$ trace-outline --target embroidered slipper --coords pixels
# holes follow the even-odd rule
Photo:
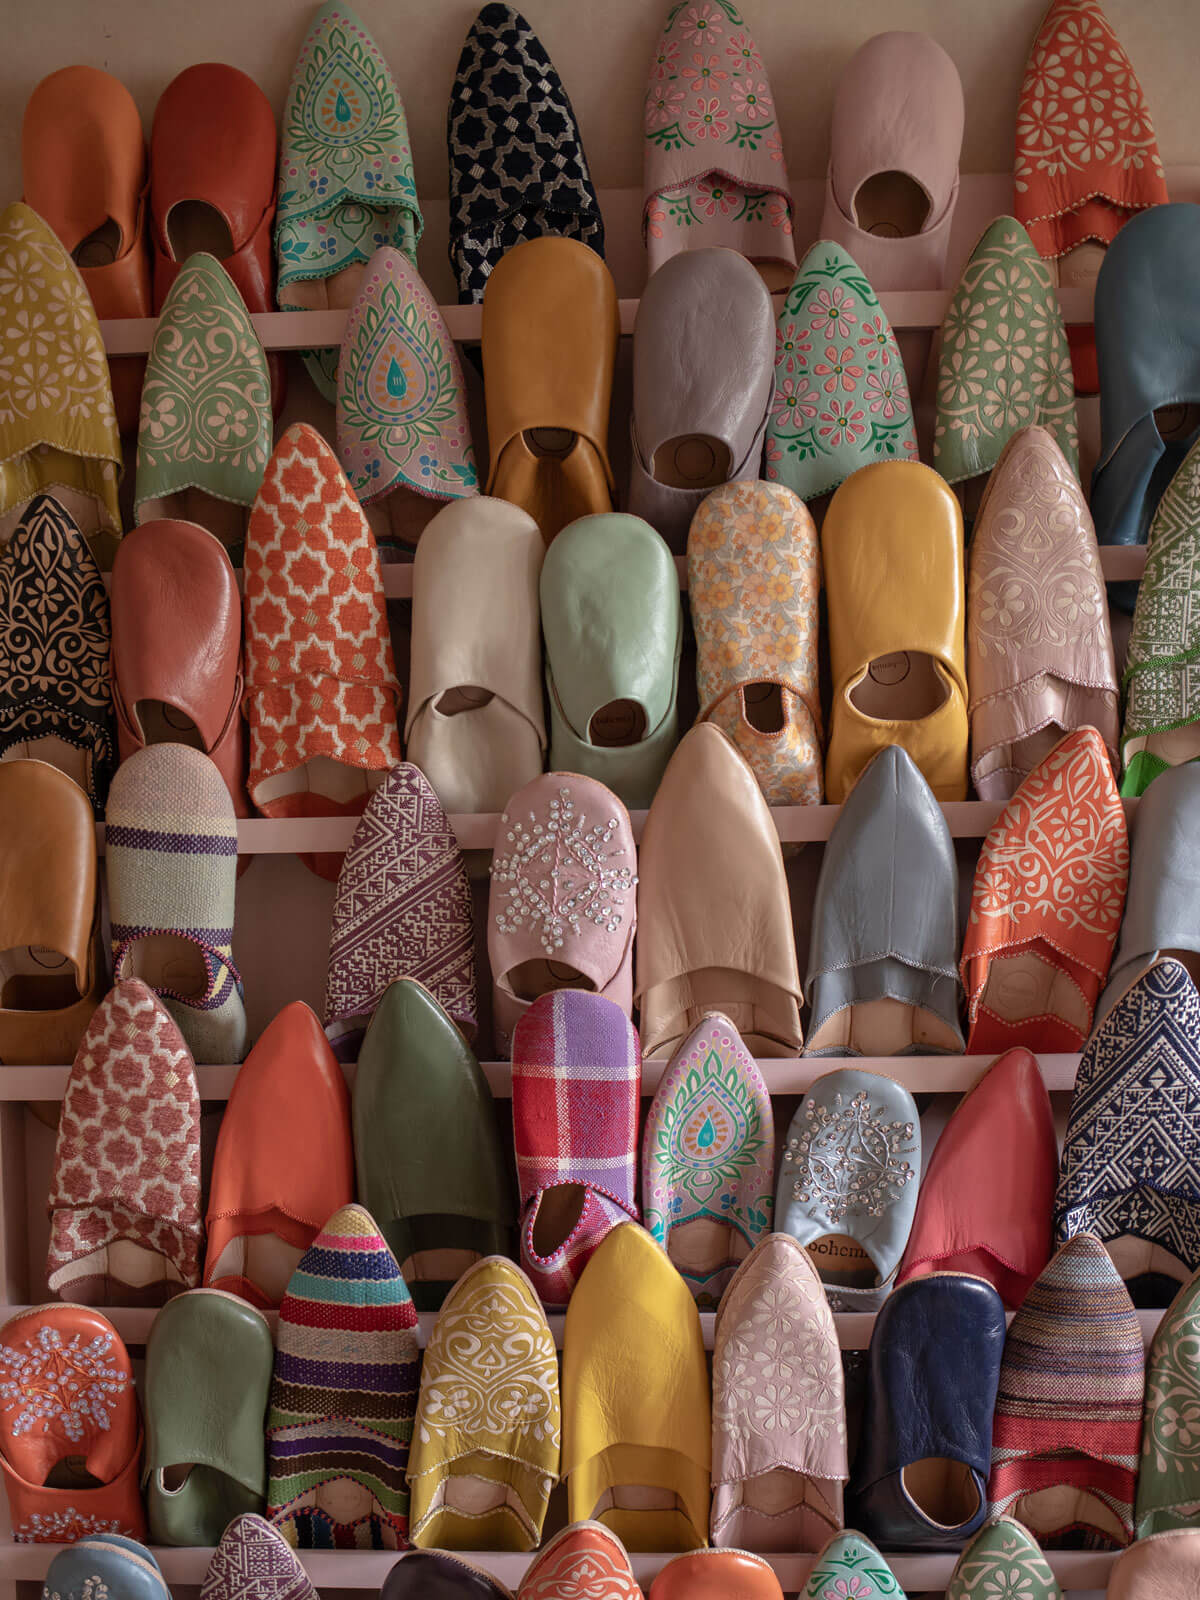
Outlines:
[[[493,981],[493,1025],[498,1051],[508,1057],[515,1026],[539,995],[565,987],[589,989],[615,1002],[628,1017],[632,1011],[633,952],[636,923],[636,850],[629,816],[619,799],[601,784],[573,774],[551,772],[540,777],[511,796],[501,818],[491,868],[487,937]]]
[[[689,248],[664,262],[647,283],[638,304],[633,341],[633,406],[630,423],[632,453],[627,510],[651,523],[676,554],[685,553],[692,516],[711,489],[722,484],[759,476],[773,389],[773,312],[770,295],[759,273],[741,256],[730,249]]]
[[[15,1543],[68,1543],[94,1533],[121,1534],[138,1541],[146,1538],[146,1524],[139,1488],[143,1435],[130,1356],[114,1326],[97,1311],[75,1305],[48,1305],[28,1309],[9,1318],[0,1329],[0,1458]],[[50,1487],[52,1478],[60,1485],[65,1475],[71,1487]]]
[[[341,0],[329,0],[314,16],[291,78],[282,118],[278,206],[273,235],[278,273],[276,295],[280,311],[347,309],[357,293],[364,263],[384,244],[401,249],[415,266],[417,245],[423,229],[406,118],[395,80],[380,49],[355,12]],[[305,364],[319,392],[331,403],[337,396],[338,349],[304,351]]]
[[[834,95],[830,157],[820,233],[846,250],[877,290],[944,290],[947,255],[959,190],[959,166],[965,115],[963,88],[954,62],[933,37],[926,33],[893,31],[876,34],[857,50],[840,74]]]
[[[417,1315],[399,1269],[370,1215],[356,1204],[335,1212],[302,1258],[281,1304],[267,1426],[269,1518],[294,1549],[398,1549],[407,1544],[409,1495],[405,1480],[418,1386]]]
[[[291,1548],[279,1533],[258,1514],[245,1513],[232,1520],[223,1533],[210,1563],[200,1591],[201,1600],[320,1600],[306,1572]]]
[[[768,1551],[818,1550],[843,1523],[842,1497],[848,1471],[842,1358],[832,1314],[810,1255],[790,1236],[777,1232],[761,1240],[739,1268],[721,1302],[716,1321],[713,1366],[713,1462],[712,1543]]]
[[[262,1314],[234,1295],[211,1289],[196,1289],[172,1299],[157,1315],[147,1338],[145,1359],[146,1449],[143,1478],[150,1532],[155,1544],[214,1547],[233,1516],[263,1508],[266,1489],[266,1456],[263,1426],[272,1378],[273,1348],[270,1327]]]
[[[577,239],[547,237],[526,240],[509,250],[489,275],[483,300],[481,344],[490,460],[486,493],[518,505],[535,519],[547,544],[576,518],[612,511],[615,482],[608,454],[608,427],[614,368],[619,342],[619,311],[614,279],[599,255]]]
[[[1166,958],[1157,960],[1114,1006],[1083,1049],[1068,1116],[1054,1209],[1055,1234],[1061,1242],[1085,1231],[1102,1241],[1139,1305],[1164,1305],[1200,1265],[1200,1183],[1193,1155],[1200,1134],[1200,1114],[1194,1109],[1200,1086],[1200,994],[1182,963]],[[1137,1119],[1127,1123],[1127,1108],[1137,1106]]]
[[[841,1068],[818,1078],[793,1117],[780,1160],[774,1226],[804,1244],[816,1265],[831,1305],[837,1311],[876,1311],[892,1291],[913,1220],[921,1165],[921,1127],[916,1105],[906,1087],[891,1078],[853,1068]]]
[[[728,1596],[738,1596],[740,1600],[784,1600],[778,1577],[770,1564],[759,1556],[740,1550],[701,1549],[669,1559],[658,1572],[648,1592],[648,1600],[722,1600]]]
[[[554,1339],[531,1283],[511,1261],[495,1256],[477,1262],[459,1279],[442,1306],[423,1355],[420,1390],[408,1470],[412,1543],[422,1547],[527,1551],[538,1547],[551,1490],[558,1479],[561,1427],[558,1365]]]
[[[920,1551],[957,1550],[982,1526],[988,1513],[988,1470],[992,1459],[993,1415],[1005,1344],[1005,1316],[1002,1301],[991,1284],[968,1275],[946,1274],[915,1280],[896,1290],[876,1316],[870,1340],[865,1404],[846,1504],[848,1522],[888,1548]]]
[[[388,985],[400,974],[419,982],[451,1017],[469,1044],[475,1038],[477,1013],[473,908],[466,868],[453,831],[432,788],[416,766],[400,762],[372,796],[341,864],[333,909],[325,1010],[326,1031],[340,1059],[352,1059],[372,1014]]]
[[[427,527],[413,559],[410,698],[405,730],[407,758],[425,773],[448,813],[465,814],[502,811],[509,796],[543,771],[546,737],[542,690],[538,582],[545,548],[536,524],[521,509],[490,497],[476,496],[444,506]]]
[[[1109,969],[1124,906],[1129,857],[1125,816],[1102,737],[1092,728],[1082,728],[1062,739],[1025,779],[989,831],[979,857],[960,967],[968,1008],[968,1053],[990,1054],[1021,1044],[1036,1052],[1079,1051],[1090,1030],[1094,1006]]]
[[[106,1600],[172,1600],[155,1557],[144,1545],[117,1534],[88,1534],[55,1555],[48,1568],[42,1590],[43,1600],[93,1600],[102,1593]]]
[[[508,4],[486,3],[468,31],[458,63],[448,111],[447,136],[450,170],[450,258],[463,304],[481,301],[489,274],[508,250],[525,239],[551,234],[580,241],[604,257],[604,223],[570,99],[544,47],[524,17]]]
[[[946,1592],[947,1600],[984,1600],[1003,1594],[1006,1588],[1026,1600],[1062,1600],[1062,1592],[1055,1574],[1037,1542],[1020,1523],[1009,1517],[999,1517],[988,1522],[971,1540],[959,1557]]]
[[[353,1100],[353,1120],[358,1192],[375,1217],[420,1310],[437,1309],[460,1276],[484,1256],[512,1253],[516,1211],[509,1169],[501,1147],[496,1109],[488,1083],[458,1028],[427,990],[414,980],[402,977],[387,986],[359,1050]]]
[[[1140,1540],[1168,1529],[1194,1526],[1195,1507],[1200,1498],[1198,1464],[1190,1423],[1195,1419],[1196,1364],[1194,1354],[1200,1334],[1200,1275],[1195,1274],[1180,1289],[1156,1329],[1148,1351],[1142,1441],[1135,1506],[1135,1537]]]
[[[1200,1584],[1200,1530],[1190,1527],[1166,1531],[1138,1541],[1118,1556],[1110,1569],[1107,1600],[1172,1600]]]
[[[642,1188],[645,1226],[682,1274],[701,1308],[714,1310],[741,1263],[770,1230],[774,1203],[774,1121],[770,1096],[757,1065],[729,1020],[716,1012],[706,1017],[681,1045],[664,1072],[647,1115],[642,1144]]]
[[[813,518],[797,495],[781,485],[749,481],[728,484],[709,494],[693,517],[687,540],[689,601],[697,645],[697,685],[701,719],[719,726],[748,760],[769,804],[820,804],[823,788],[818,662],[819,547]]]
[[[0,291],[13,310],[0,327],[0,367],[9,375],[0,412],[0,545],[12,536],[30,500],[43,491],[49,491],[78,526],[101,570],[108,570],[122,531],[117,489],[122,472],[122,454],[102,338],[93,306],[75,264],[40,215],[17,201],[0,212]],[[27,342],[35,317],[39,328],[61,327],[65,332]]]
[[[1013,210],[1061,286],[1093,289],[1105,249],[1132,214],[1168,200],[1167,187],[1148,107],[1131,63],[1096,0],[1053,0],[1040,26],[1026,66],[1018,104]],[[1068,328],[1077,392],[1094,395],[1098,388],[1095,343],[1090,327]]]
[[[761,266],[770,288],[783,287],[795,261],[792,202],[776,108],[763,61],[743,19],[730,0],[719,4],[670,8],[652,59],[644,113],[644,180],[643,235],[651,274],[672,255],[695,247],[697,230],[703,244],[730,247]]]
[[[50,495],[37,495],[27,504],[7,546],[0,546],[0,759],[31,757],[61,768],[86,792],[98,817],[102,814],[117,755],[109,661],[112,646],[108,595],[87,544],[68,512]]]
[[[1118,761],[1119,699],[1106,593],[1092,521],[1080,485],[1051,433],[1038,425],[1013,433],[990,476],[974,524],[970,549],[967,612],[967,641],[972,785],[981,800],[1006,802],[1037,763],[1067,733],[1088,725],[1098,729],[1115,768]]]
[[[968,739],[962,515],[955,496],[931,469],[917,462],[892,461],[859,469],[835,493],[821,527],[833,686],[826,768],[826,800],[841,804],[874,754],[890,744],[905,748],[940,801],[966,799]]]
[[[814,1559],[801,1600],[823,1600],[838,1595],[837,1583],[843,1584],[846,1600],[902,1600],[903,1593],[887,1561],[867,1538],[852,1530],[835,1534]]]
[[[365,268],[346,322],[338,368],[336,432],[339,459],[379,541],[413,546],[441,504],[478,493],[478,480],[458,351],[434,299],[405,252],[385,245],[374,252]]]
[[[964,1273],[993,1282],[1008,1308],[1016,1310],[1051,1255],[1051,1217],[1058,1174],[1058,1150],[1052,1106],[1036,1059],[1027,1049],[1010,1049],[989,1066],[955,1108],[934,1147],[919,1189],[914,1220],[896,1282],[943,1272]]]
[[[546,555],[540,578],[541,613],[546,655],[546,686],[550,709],[550,766],[553,771],[579,773],[605,783],[628,806],[639,809],[649,806],[678,737],[677,695],[683,624],[678,575],[666,543],[645,521],[624,513],[580,518],[560,535]]]
[[[785,484],[808,502],[828,492],[863,465],[882,459],[917,459],[916,435],[905,370],[894,333],[865,274],[855,260],[839,245],[823,239],[805,254],[781,308],[776,332],[775,391],[765,443],[765,477]]]
[[[535,1000],[513,1030],[512,1113],[521,1213],[521,1263],[544,1304],[565,1306],[591,1256],[613,1228],[637,1219],[637,1128],[640,1105],[641,1059],[638,1038],[627,1013],[610,999],[578,990],[559,990]]]
[[[0,1064],[61,1064],[74,1058],[92,1016],[108,986],[101,948],[95,824],[92,810],[82,790],[67,775],[42,761],[22,760],[0,761],[0,880],[5,888],[0,903]]]
[[[563,1348],[562,1402],[564,1430],[562,1460],[571,1522],[595,1519],[618,1536],[629,1551],[695,1549],[705,1544],[709,1520],[711,1451],[710,1385],[699,1314],[688,1289],[665,1255],[642,1228],[632,1224],[614,1228],[589,1262],[567,1309]]]
[[[59,1123],[48,1205],[51,1223],[46,1273],[51,1292],[66,1300],[96,1305],[160,1305],[174,1295],[199,1285],[203,1230],[201,1211],[200,1099],[191,1057],[176,1023],[144,983],[132,979],[115,986],[93,1014],[70,1073]]]
[[[942,325],[937,384],[937,408],[932,463],[949,483],[956,484],[989,472],[995,466],[1007,441],[1018,428],[1039,423],[1054,436],[1072,472],[1078,474],[1077,428],[1070,354],[1053,279],[1022,225],[1011,217],[999,217],[988,226],[976,245],[952,295]]]
[[[157,993],[177,1023],[197,1064],[240,1062],[247,1036],[242,984],[232,953],[236,878],[237,820],[222,776],[207,756],[180,744],[147,746],[124,762],[113,779],[107,812],[106,859],[115,982],[137,977]]]
[[[958,947],[958,875],[953,842],[944,814],[914,763],[900,746],[888,746],[873,757],[840,810],[821,861],[812,913],[807,987],[811,1008],[805,1055],[837,1057],[961,1053],[964,1046],[959,1022]]]
[[[314,1013],[302,1002],[292,1002],[266,1026],[237,1075],[218,1132],[208,1199],[204,1286],[233,1293],[262,1310],[277,1308],[297,1263],[327,1218],[354,1198],[354,1159],[350,1120],[350,1100],[343,1075]]]
[[[1082,1537],[1092,1549],[1122,1548],[1133,1539],[1133,1504],[1141,1436],[1145,1357],[1139,1322],[1127,1292],[1104,1246],[1093,1234],[1080,1233],[1060,1247],[1031,1289],[1008,1330],[995,1408],[990,1493],[992,1515],[1010,1515],[1032,1533],[1043,1548],[1078,1548]]]
[[[598,1522],[580,1522],[564,1528],[550,1540],[526,1570],[516,1600],[643,1600],[642,1592],[636,1583],[625,1547],[616,1535]]]
[[[440,1551],[410,1550],[391,1568],[380,1590],[381,1600],[514,1600],[511,1591],[481,1568],[460,1556]]]
[[[693,1029],[715,1010],[727,1017],[754,1056],[798,1056],[804,1046],[800,1023],[801,990],[787,881],[777,829],[751,768],[728,738],[714,725],[701,723],[685,734],[667,767],[646,820],[639,853],[638,920],[635,1001],[639,1008],[644,1057],[670,1058]]]

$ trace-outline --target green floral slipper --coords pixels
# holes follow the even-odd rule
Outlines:
[[[867,1538],[851,1529],[833,1536],[815,1558],[800,1600],[894,1600],[904,1600],[904,1594],[887,1561]]]
[[[1200,1272],[1180,1289],[1156,1330],[1148,1355],[1142,1447],[1135,1505],[1135,1529],[1138,1540],[1172,1528],[1200,1528]]]
[[[1009,1517],[1000,1517],[989,1522],[978,1532],[962,1552],[946,1591],[946,1600],[1062,1600],[1062,1590],[1038,1543],[1022,1525]]]

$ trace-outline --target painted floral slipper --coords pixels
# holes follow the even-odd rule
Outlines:
[[[579,1522],[566,1527],[550,1540],[527,1569],[516,1600],[643,1600],[642,1593],[635,1580],[627,1551],[619,1538],[599,1522]]]
[[[171,1600],[170,1592],[152,1552],[144,1545],[116,1533],[94,1533],[86,1535],[57,1553],[50,1563],[42,1589],[42,1600],[96,1600],[103,1594],[104,1600]]]
[[[1027,1600],[1062,1600],[1062,1591],[1051,1567],[1035,1538],[1017,1521],[1010,1517],[999,1517],[990,1521],[975,1535],[959,1557],[946,1592],[948,1600],[985,1600],[1004,1593],[1005,1588]]]
[[[1136,1538],[1140,1540],[1173,1527],[1194,1527],[1194,1509],[1200,1494],[1200,1467],[1184,1417],[1190,1415],[1195,1384],[1194,1353],[1200,1333],[1200,1275],[1193,1275],[1177,1294],[1156,1329],[1147,1356],[1145,1407],[1135,1509]]]
[[[815,1558],[801,1600],[826,1600],[830,1596],[839,1596],[838,1583],[842,1585],[847,1600],[903,1600],[903,1593],[887,1561],[867,1538],[853,1530],[834,1534]]]
[[[290,1546],[278,1531],[262,1517],[253,1513],[243,1513],[228,1524],[212,1557],[200,1590],[201,1600],[319,1600],[316,1592],[303,1566]]]

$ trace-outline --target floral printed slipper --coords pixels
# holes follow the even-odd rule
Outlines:
[[[988,1522],[972,1539],[960,1555],[946,1592],[947,1600],[997,1600],[1005,1594],[1025,1600],[1062,1600],[1062,1590],[1036,1539],[1017,1521],[1005,1515]]]
[[[801,1600],[883,1600],[903,1600],[903,1593],[887,1561],[867,1538],[853,1530],[835,1534],[815,1557]]]
[[[1147,1356],[1146,1386],[1141,1458],[1139,1466],[1135,1510],[1136,1537],[1140,1540],[1173,1527],[1195,1527],[1195,1508],[1200,1496],[1200,1466],[1191,1425],[1195,1412],[1196,1372],[1195,1354],[1200,1338],[1200,1274],[1194,1274],[1177,1294],[1156,1329]]]
[[[619,1538],[599,1522],[578,1522],[565,1528],[549,1541],[527,1569],[516,1600],[643,1600],[642,1593],[634,1578],[627,1551]]]
[[[50,1563],[42,1589],[42,1600],[171,1600],[171,1596],[153,1553],[142,1544],[115,1533],[95,1533],[86,1535],[57,1553]]]

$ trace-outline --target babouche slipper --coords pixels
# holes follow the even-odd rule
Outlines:
[[[950,1600],[985,1600],[990,1595],[1003,1594],[1005,1586],[1030,1600],[1062,1600],[1062,1591],[1053,1570],[1035,1538],[1017,1521],[1010,1517],[1002,1516],[990,1520],[967,1544],[957,1562],[946,1593]]]
[[[726,1549],[702,1549],[669,1559],[660,1569],[648,1590],[647,1600],[721,1600],[734,1594],[747,1600],[783,1600],[783,1592],[774,1569],[763,1557],[745,1551]]]
[[[254,1513],[243,1513],[232,1520],[224,1531],[210,1563],[201,1590],[201,1600],[317,1600],[316,1592],[296,1554],[279,1532],[262,1517]]]
[[[56,1594],[60,1600],[90,1600],[102,1589],[109,1600],[170,1600],[170,1592],[152,1552],[143,1545],[118,1533],[89,1533],[56,1554],[48,1567],[43,1587],[45,1600]]]
[[[1193,1354],[1200,1331],[1200,1276],[1194,1274],[1179,1290],[1155,1331],[1147,1356],[1141,1459],[1139,1463],[1135,1508],[1135,1537],[1140,1540],[1167,1529],[1195,1526],[1200,1468],[1186,1419],[1193,1415],[1196,1370]]]
[[[598,1522],[585,1521],[569,1525],[549,1540],[527,1569],[516,1600],[588,1600],[589,1593],[598,1600],[642,1600],[642,1592],[635,1581],[627,1552],[618,1536]]]
[[[851,1530],[836,1533],[815,1556],[801,1600],[825,1600],[826,1595],[838,1595],[837,1583],[842,1583],[847,1597],[861,1600],[902,1600],[903,1593],[889,1564],[870,1541],[861,1534]]]

